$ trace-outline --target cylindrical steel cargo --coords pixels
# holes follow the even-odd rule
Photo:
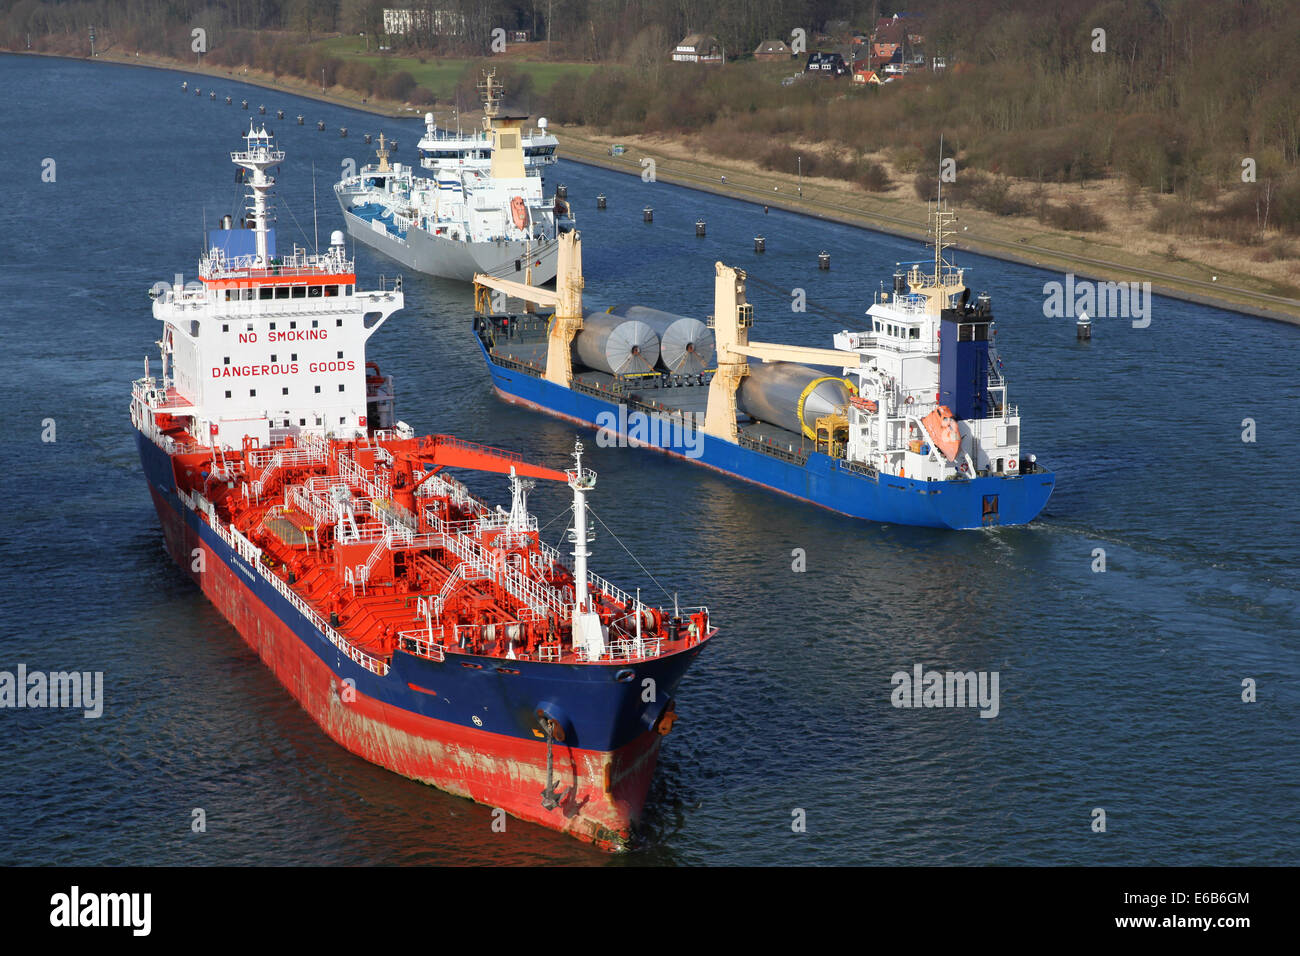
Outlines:
[[[714,366],[715,344],[713,332],[700,320],[647,307],[631,305],[618,305],[610,310],[610,314],[645,323],[659,336],[660,367],[676,374],[698,374]]]
[[[737,394],[739,409],[753,419],[778,426],[792,432],[814,438],[816,418],[837,412],[842,414],[850,399],[850,383],[845,379],[808,366],[789,362],[751,362],[749,373],[742,382]]]
[[[587,367],[617,375],[645,374],[652,371],[659,357],[659,340],[654,331],[646,323],[600,312],[587,312],[584,316],[584,326],[574,339],[574,351],[579,361]]]

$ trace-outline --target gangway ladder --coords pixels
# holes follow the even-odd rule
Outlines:
[[[376,542],[364,565],[357,565],[356,572],[356,577],[362,586],[362,593],[366,594],[365,587],[373,568],[385,550],[389,549],[393,537],[391,529],[385,525],[383,534]]]
[[[434,614],[440,625],[441,621],[441,614],[445,607],[446,601],[455,590],[460,582],[466,582],[474,580],[483,580],[488,578],[486,571],[472,562],[462,559],[453,573],[449,576],[434,603]]]

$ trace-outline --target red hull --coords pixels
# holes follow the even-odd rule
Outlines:
[[[331,738],[356,755],[399,774],[611,850],[626,849],[653,777],[660,741],[659,733],[648,731],[613,753],[583,750],[557,744],[554,749],[554,775],[561,800],[556,810],[545,810],[540,801],[547,779],[545,743],[482,731],[412,713],[354,691],[355,701],[343,701],[340,678],[301,639],[255,595],[244,580],[201,540],[156,489],[151,489],[170,553],[182,568],[191,569],[194,548],[203,549],[204,574],[190,573],[203,592],[309,714]]]

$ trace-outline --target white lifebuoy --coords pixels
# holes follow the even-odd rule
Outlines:
[[[1017,459],[1013,458],[1008,461],[1008,469],[1013,472],[1018,471],[1018,463]]]
[[[914,397],[910,395],[906,399],[906,404],[911,405],[914,401]]]
[[[964,460],[959,463],[959,471],[963,474],[967,472],[968,468],[967,469],[967,464]]]

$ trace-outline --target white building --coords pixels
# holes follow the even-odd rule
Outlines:
[[[447,36],[464,35],[466,28],[465,15],[455,11],[441,10],[385,8],[383,12],[384,24],[384,33],[391,35],[406,35],[416,30],[423,31],[428,29],[430,15],[432,18],[432,35]]]

